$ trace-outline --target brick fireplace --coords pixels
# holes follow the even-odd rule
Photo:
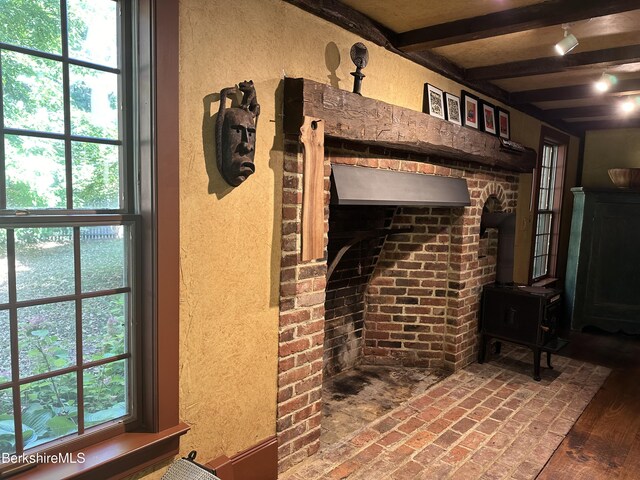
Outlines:
[[[279,361],[277,423],[280,470],[284,471],[318,450],[322,415],[321,391],[324,378],[362,363],[429,367],[456,371],[476,360],[478,344],[477,325],[481,287],[495,278],[495,249],[490,248],[491,239],[480,237],[480,222],[485,204],[501,211],[515,211],[519,176],[512,169],[434,155],[427,155],[332,138],[324,151],[324,233],[326,250],[323,258],[303,262],[301,255],[304,149],[296,136],[286,135],[285,140],[282,221],[282,244],[280,292]],[[467,207],[330,206],[330,183],[331,165],[354,165],[359,167],[466,179],[472,204]],[[368,238],[356,244],[345,254],[327,282],[327,262],[351,232],[384,228],[401,229],[403,233]]]

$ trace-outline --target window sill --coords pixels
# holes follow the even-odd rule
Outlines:
[[[133,474],[139,471],[176,455],[179,450],[179,437],[187,432],[190,427],[183,422],[176,426],[156,433],[125,433],[83,449],[74,452],[72,458],[76,458],[81,452],[86,460],[82,463],[44,463],[23,472],[8,477],[12,480],[75,480],[120,479]]]

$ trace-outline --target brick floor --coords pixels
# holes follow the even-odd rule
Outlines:
[[[533,479],[543,467],[608,375],[609,369],[557,356],[553,357],[554,371],[542,368],[542,381],[536,383],[531,377],[531,351],[523,348],[503,345],[503,356],[482,365],[474,364],[446,378],[426,391],[337,443],[323,448],[315,455],[281,475],[280,480],[348,479],[353,480],[380,478],[396,480],[411,479],[459,479],[464,480]]]

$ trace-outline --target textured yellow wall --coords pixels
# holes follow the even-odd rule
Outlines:
[[[278,331],[278,298],[282,173],[281,113],[283,76],[303,77],[351,90],[353,65],[349,59],[349,49],[358,37],[279,0],[180,0],[180,83],[181,293],[180,416],[192,429],[181,441],[182,453],[197,448],[200,460],[207,461],[221,454],[231,455],[275,434]],[[218,110],[218,91],[248,79],[253,79],[261,109],[257,132],[256,173],[235,190],[227,186],[216,171],[213,141],[213,116]],[[461,86],[366,41],[370,56],[362,89],[363,95],[420,111],[425,81],[459,96]],[[537,149],[539,122],[512,110],[511,117],[513,138]]]
[[[585,144],[584,162],[582,182],[584,187],[603,188],[615,188],[610,179],[607,170],[613,168],[640,167],[640,129],[625,129],[594,131],[587,132]]]
[[[181,297],[181,416],[193,429],[182,441],[183,450],[197,449],[204,460],[223,453],[231,455],[275,433],[278,302],[282,153],[281,122],[282,78],[300,76],[350,89],[353,69],[348,50],[359,38],[278,0],[238,1],[182,0],[180,6],[180,137],[182,286]],[[218,94],[221,89],[249,79],[253,79],[261,108],[257,134],[256,173],[237,189],[227,187],[215,168],[211,118],[218,110]],[[367,43],[371,55],[362,91],[365,95],[417,110],[421,110],[423,85],[427,80],[448,91],[459,93],[459,87],[388,51]]]
[[[514,265],[514,281],[521,283],[527,283],[531,245],[531,235],[533,216],[531,210],[531,196],[532,174],[521,174],[518,192],[518,203],[516,211],[517,217],[514,252],[515,256]],[[537,151],[540,138],[541,122],[523,114],[515,115],[512,111],[510,120],[511,126],[511,136],[513,140],[533,148]]]

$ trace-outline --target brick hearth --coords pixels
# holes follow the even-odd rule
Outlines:
[[[502,357],[487,364],[473,364],[456,373],[339,442],[322,449],[319,454],[284,474],[282,480],[366,479],[377,478],[406,479],[513,479],[528,480],[536,477],[609,374],[609,369],[562,357],[555,357],[555,371],[546,370],[541,382],[534,381],[530,375],[531,350],[507,345]]]

